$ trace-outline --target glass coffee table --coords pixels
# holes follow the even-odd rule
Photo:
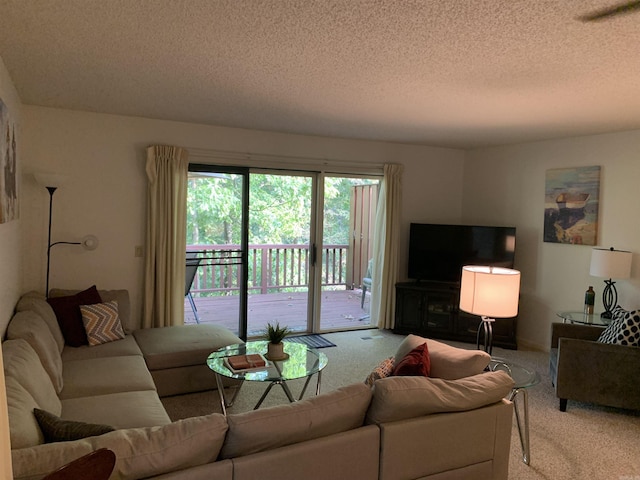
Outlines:
[[[224,347],[210,354],[207,360],[207,365],[215,374],[223,414],[226,415],[226,408],[232,406],[240,390],[242,383],[235,391],[231,400],[227,399],[223,385],[223,378],[236,379],[240,381],[265,382],[268,386],[253,409],[258,409],[275,384],[280,385],[290,402],[302,399],[313,375],[317,375],[316,386],[316,395],[320,393],[322,372],[328,361],[327,356],[316,349],[303,344],[288,342],[284,340],[284,352],[290,356],[286,360],[268,361],[266,366],[261,369],[235,373],[228,368],[225,363],[225,358],[236,355],[255,354],[266,354],[268,341],[250,341],[244,344],[237,344]],[[297,399],[293,395],[286,381],[306,378],[302,391]]]
[[[492,357],[489,364],[489,369],[492,371],[504,370],[510,375],[514,382],[514,386],[507,399],[513,402],[522,451],[523,463],[530,465],[529,419],[528,410],[528,394],[527,389],[536,385],[540,382],[540,376],[536,371],[499,357]],[[523,418],[521,418],[519,408],[516,399],[520,393],[522,393],[523,407]]]

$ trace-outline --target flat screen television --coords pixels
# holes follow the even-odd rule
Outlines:
[[[461,278],[461,268],[466,265],[483,265],[513,268],[515,251],[516,227],[478,226],[411,223],[410,230],[408,269],[408,278],[420,281],[431,281],[459,283]]]

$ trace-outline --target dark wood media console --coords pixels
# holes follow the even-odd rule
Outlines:
[[[458,284],[438,282],[402,282],[396,284],[396,304],[394,333],[405,334],[414,334],[430,338],[451,340],[476,343],[477,330],[480,323],[480,317],[460,311],[459,306],[459,296],[460,288]],[[517,349],[516,335],[517,317],[496,319],[493,325],[493,346],[511,349]]]

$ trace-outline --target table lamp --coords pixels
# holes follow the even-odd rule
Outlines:
[[[616,250],[612,247],[608,249],[604,248],[594,248],[592,252],[590,268],[590,276],[605,277],[605,287],[603,291],[603,306],[605,310],[601,315],[602,318],[612,318],[612,312],[617,304],[617,291],[615,287],[615,282],[611,279],[626,279],[630,278],[631,274],[632,252],[626,251]]]
[[[460,297],[460,309],[465,312],[480,316],[481,320],[477,334],[477,348],[480,349],[480,339],[481,331],[484,335],[484,351],[491,354],[492,350],[492,324],[496,318],[508,318],[515,317],[518,312],[520,281],[521,275],[519,271],[500,267],[482,266],[463,266],[462,271]]]

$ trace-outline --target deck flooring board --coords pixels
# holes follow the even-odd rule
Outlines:
[[[294,331],[303,332],[307,331],[307,293],[271,293],[269,294],[250,294],[248,298],[248,327],[249,337],[254,336],[264,329],[267,323],[278,322],[282,325],[286,325]],[[321,331],[329,331],[353,328],[365,328],[370,326],[368,314],[369,310],[369,296],[367,295],[363,308],[361,308],[361,298],[362,292],[358,290],[322,291],[321,326]],[[239,300],[238,296],[231,295],[216,297],[203,297],[193,296],[201,323],[211,323],[221,325],[237,333],[238,329],[238,320]],[[185,324],[192,324],[196,322],[189,303],[185,297]]]

